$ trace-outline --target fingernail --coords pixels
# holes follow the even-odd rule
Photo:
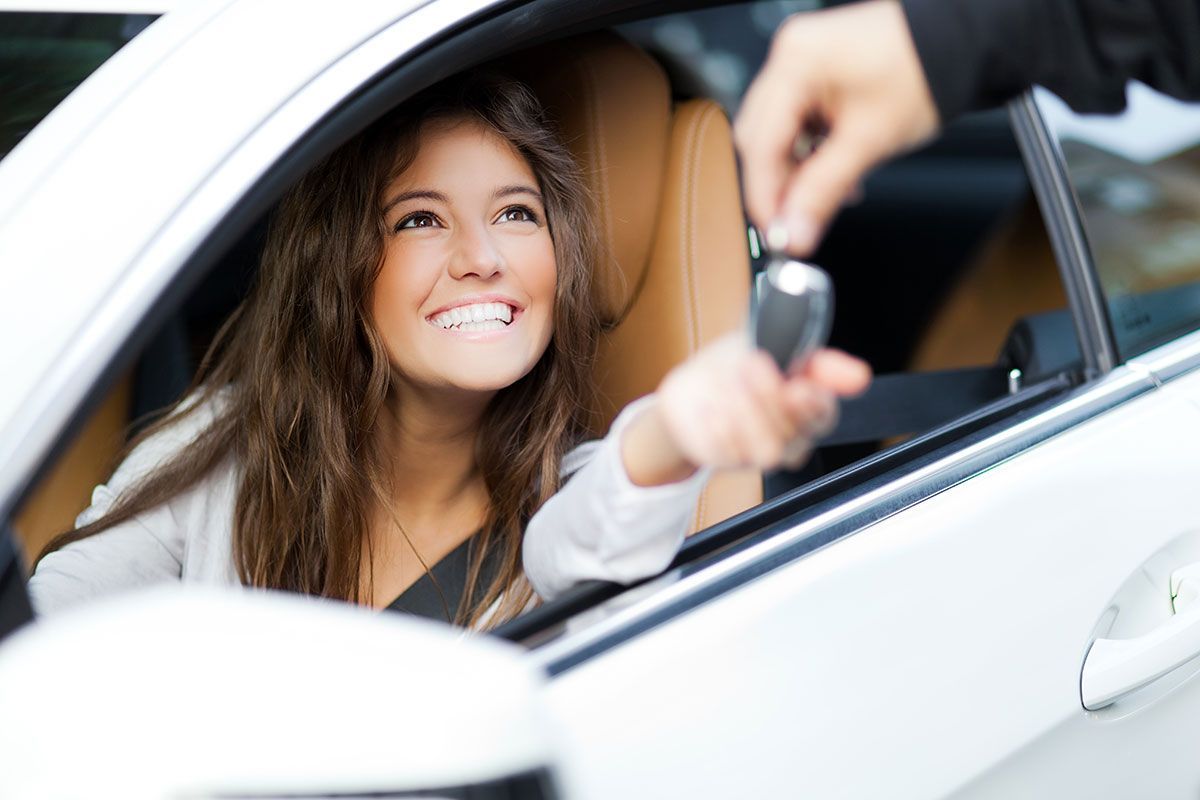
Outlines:
[[[770,224],[767,230],[766,238],[766,242],[768,250],[774,253],[786,253],[788,249],[790,236],[787,224],[781,219],[775,219]]]
[[[791,252],[801,255],[809,255],[815,248],[818,233],[816,225],[805,215],[791,215],[788,220],[787,233],[788,244]]]

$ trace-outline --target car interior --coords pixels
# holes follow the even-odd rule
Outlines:
[[[994,111],[954,123],[937,143],[877,170],[865,184],[863,200],[843,210],[814,258],[835,279],[837,302],[831,344],[867,359],[878,376],[866,396],[844,404],[840,425],[803,469],[765,474],[742,470],[714,475],[695,511],[692,538],[677,563],[698,560],[812,504],[919,458],[1079,380],[1079,349],[1051,248],[1007,115]],[[603,28],[540,42],[500,56],[498,67],[529,83],[556,121],[590,181],[609,251],[599,303],[610,324],[595,373],[603,404],[593,411],[595,435],[602,436],[620,407],[653,389],[671,366],[748,319],[763,256],[742,208],[729,118],[766,51],[770,30],[796,3],[741,3],[640,18],[616,18]],[[91,488],[106,480],[130,434],[182,394],[215,331],[243,296],[254,277],[268,217],[262,214],[246,229],[146,339],[132,367],[120,374],[27,495],[12,523],[28,562],[88,504]],[[562,606],[574,608],[617,590],[569,597]]]

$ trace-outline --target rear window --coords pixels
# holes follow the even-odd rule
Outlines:
[[[0,159],[4,158],[39,122],[90,74],[153,21],[154,15],[133,14],[61,13],[1,13],[0,18]]]

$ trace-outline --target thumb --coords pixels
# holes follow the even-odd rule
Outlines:
[[[828,225],[842,204],[846,202],[857,189],[864,175],[880,159],[869,137],[862,135],[852,127],[843,124],[835,126],[821,146],[794,170],[783,193],[781,217],[788,233],[788,248],[791,253],[801,257],[811,255]]]

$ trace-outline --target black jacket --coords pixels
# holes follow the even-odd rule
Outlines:
[[[1001,104],[1035,83],[1047,87],[1079,112],[1117,112],[1125,107],[1125,83],[1134,78],[1168,94],[1185,99],[1200,99],[1200,0],[903,0],[912,35],[943,122],[969,110]]]

